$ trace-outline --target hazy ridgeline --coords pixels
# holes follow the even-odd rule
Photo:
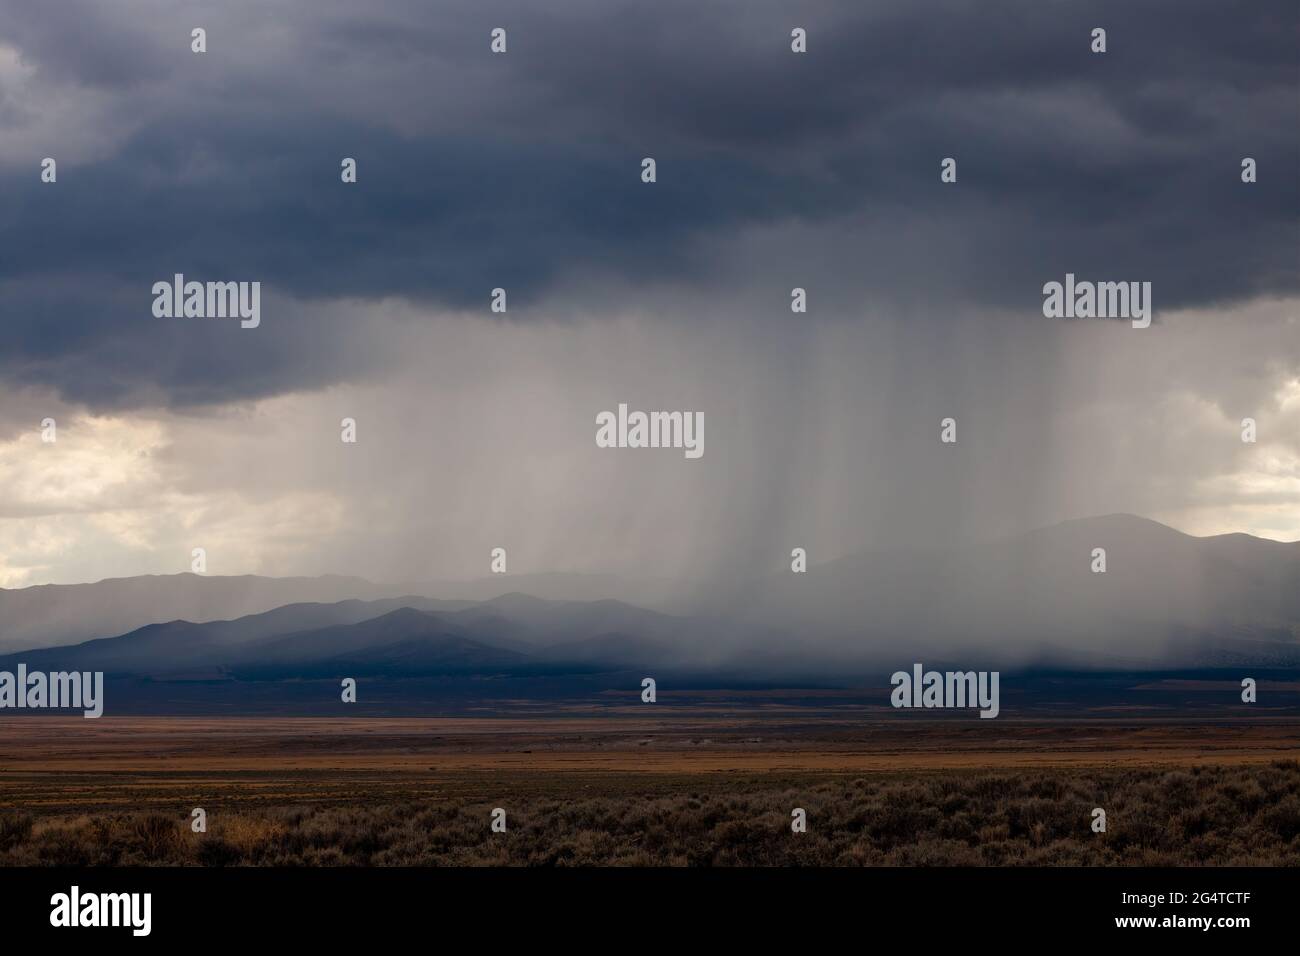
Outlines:
[[[963,667],[1063,666],[1089,670],[1152,670],[1167,667],[1290,667],[1300,664],[1300,545],[1233,534],[1198,538],[1129,514],[1074,521],[981,545],[935,549],[875,550],[733,584],[692,600],[683,591],[645,607],[612,598],[636,590],[611,576],[503,575],[471,583],[378,585],[356,578],[285,579],[178,575],[0,592],[0,665],[92,670],[155,681],[208,680],[218,700],[234,700],[228,681],[255,683],[317,679],[585,673],[631,667],[653,673],[675,670],[731,678],[747,675],[788,682],[884,670],[938,655]],[[1098,574],[1097,553],[1109,564]]]

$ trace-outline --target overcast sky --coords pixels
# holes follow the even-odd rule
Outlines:
[[[348,573],[389,580],[482,576],[492,547],[507,548],[510,571],[603,571],[700,581],[785,568],[796,545],[814,562],[881,545],[965,541],[1093,514],[1135,511],[1196,535],[1240,531],[1285,540],[1300,539],[1300,70],[1294,2],[873,2],[404,1],[0,2],[0,587],[188,570],[191,547],[206,547],[210,574]],[[1070,272],[1085,280],[1152,282],[1155,322],[1044,318],[1042,286]],[[705,454],[596,447],[595,415],[618,407],[702,412]],[[262,282],[261,323],[153,316],[151,285],[178,273],[192,279]],[[357,158],[358,183],[340,182],[341,158]],[[940,443],[940,419],[957,419],[957,444]],[[509,312],[490,313],[492,288],[507,289]],[[808,314],[790,312],[794,286],[807,288]],[[342,417],[357,419],[358,443],[340,442]],[[807,28],[808,53],[790,51],[792,28]],[[507,53],[489,51],[492,28],[507,29]],[[1107,29],[1107,53],[1090,52],[1092,28]],[[1258,183],[1241,182],[1242,158],[1258,161]],[[207,53],[191,53],[192,28],[207,29]],[[944,157],[957,159],[957,183],[939,181]],[[57,159],[57,183],[40,182],[43,158]],[[1242,418],[1257,420],[1258,442],[1241,442]],[[658,182],[640,182],[645,156],[656,158]],[[57,442],[40,440],[45,417],[57,420]]]

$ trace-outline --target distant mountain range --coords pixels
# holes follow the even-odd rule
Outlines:
[[[551,574],[512,575],[504,581],[495,576],[476,581],[380,585],[362,578],[331,575],[312,577],[210,576],[185,573],[107,579],[89,584],[43,585],[20,589],[0,589],[0,651],[71,644],[91,639],[118,635],[148,624],[178,620],[199,623],[234,619],[300,603],[333,603],[348,600],[370,601],[412,595],[437,595],[443,598],[439,609],[467,607],[513,591],[548,600],[596,602],[613,600],[656,607],[667,602],[667,586],[656,579],[637,586],[613,575]]]
[[[149,625],[119,636],[52,648],[23,651],[0,657],[0,669],[12,669],[21,661],[31,670],[100,670],[113,677],[141,677],[166,680],[301,680],[364,676],[411,677],[478,674],[530,675],[549,672],[621,667],[665,659],[679,623],[668,616],[615,602],[549,602],[516,593],[478,604],[441,601],[414,596],[366,602],[296,604],[234,620],[197,623],[178,621]]]
[[[254,576],[206,576],[183,574],[108,579],[88,584],[45,585],[13,590],[0,589],[0,650],[76,643],[87,639],[114,636],[150,623],[179,620],[200,622],[241,617],[300,602],[335,602],[346,598],[373,599],[401,594],[359,578],[338,576],[277,578]]]
[[[1300,666],[1300,543],[1281,543],[1240,535],[1196,538],[1133,515],[1116,515],[1070,522],[978,547],[933,551],[880,551],[851,556],[719,593],[680,616],[610,600],[546,600],[524,593],[450,600],[398,593],[358,578],[214,578],[186,575],[124,579],[0,592],[0,668],[82,669],[153,679],[278,680],[348,676],[529,675],[657,666],[784,678],[865,673],[911,661],[947,659],[975,668],[1024,664],[1110,669],[1180,666]],[[1106,573],[1092,572],[1094,548],[1105,548]],[[563,575],[565,587],[590,588],[592,581]]]
[[[739,610],[742,631],[759,627],[804,636],[797,649],[801,657],[873,658],[905,648],[989,660],[1029,660],[1073,666],[1138,667],[1173,663],[1212,667],[1253,661],[1281,666],[1300,662],[1300,542],[1282,543],[1241,534],[1197,538],[1134,515],[1113,515],[1072,521],[983,545],[944,551],[882,551],[855,555],[814,567],[804,574],[786,573],[725,596],[725,603]],[[1104,549],[1106,572],[1093,572],[1093,549]]]

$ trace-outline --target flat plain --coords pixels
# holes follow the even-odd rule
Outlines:
[[[881,719],[771,703],[756,708],[696,707],[648,716],[635,706],[591,715],[419,718],[23,718],[0,721],[0,863],[9,865],[133,863],[323,865],[569,864],[704,865],[1124,864],[1297,864],[1300,852],[1300,720],[1288,717],[1189,719],[1132,716],[1077,719]],[[1090,812],[1100,805],[1111,815],[1107,834],[1092,833]],[[508,812],[508,834],[492,834],[488,818],[496,806]],[[188,822],[195,806],[208,813],[209,832],[193,834]],[[807,811],[808,833],[791,834],[792,809]]]

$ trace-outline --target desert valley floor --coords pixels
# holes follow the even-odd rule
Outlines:
[[[333,865],[628,863],[641,865],[828,864],[1300,863],[1300,721],[1292,717],[868,720],[770,703],[754,709],[696,707],[650,717],[634,707],[588,716],[404,718],[24,718],[0,722],[0,863],[11,865],[140,863]],[[507,810],[508,832],[492,833],[489,816],[497,806]],[[1098,806],[1108,811],[1108,832],[1091,832],[1091,812]],[[197,806],[207,814],[208,832],[192,833],[189,817]],[[791,834],[792,808],[806,809],[808,832]]]

